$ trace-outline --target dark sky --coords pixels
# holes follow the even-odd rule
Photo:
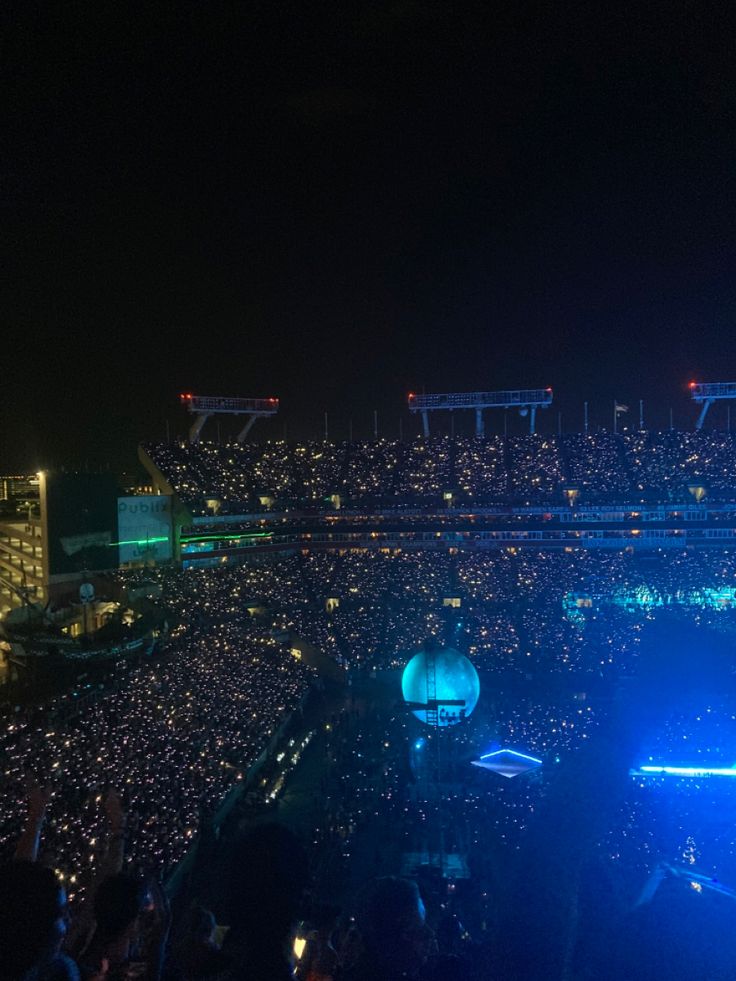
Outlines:
[[[694,419],[683,390],[688,379],[731,380],[736,376],[736,6],[722,2],[411,2],[118,3],[98,3],[9,5],[4,8],[2,63],[9,118],[3,128],[0,198],[4,250],[0,469],[131,460],[137,441],[184,430],[177,392],[281,396],[283,413],[259,435],[317,436],[327,409],[333,436],[344,437],[352,416],[356,435],[368,435],[376,406],[384,433],[395,436],[407,392],[553,385],[556,403],[541,428],[579,428],[585,398],[594,423],[608,424],[613,396],[634,406],[644,397],[651,426],[664,426],[670,404],[683,425]]]

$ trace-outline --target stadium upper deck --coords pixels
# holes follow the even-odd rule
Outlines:
[[[158,444],[141,447],[141,457],[159,490],[179,499],[176,557],[196,563],[218,561],[253,549],[386,547],[392,548],[532,546],[539,547],[656,547],[736,543],[736,439],[730,433],[686,432],[473,438],[438,437],[405,443],[399,441],[238,444]]]
[[[158,444],[142,447],[142,457],[153,473],[176,493],[192,514],[245,514],[265,509],[302,508],[333,511],[336,503],[352,508],[425,506],[450,501],[456,507],[502,505],[521,506],[570,503],[603,504],[685,503],[706,495],[711,502],[736,502],[736,437],[724,432],[685,432],[472,438],[435,437],[406,443],[388,440],[348,443],[327,442],[244,444]]]

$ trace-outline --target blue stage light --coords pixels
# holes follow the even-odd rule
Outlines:
[[[491,771],[508,778],[515,777],[537,768],[543,764],[541,759],[510,749],[503,748],[483,755],[477,760],[471,762],[474,766]]]
[[[526,760],[538,765],[542,765],[542,760],[510,749],[501,749],[487,754],[482,755],[479,759],[483,760],[498,756],[502,754],[505,756],[511,756]]]
[[[642,775],[672,775],[686,777],[702,777],[713,776],[736,777],[736,767],[681,766],[665,765],[643,765],[630,771],[631,775],[637,776]]]

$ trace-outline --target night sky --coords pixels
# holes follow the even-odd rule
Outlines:
[[[553,385],[556,405],[539,419],[542,431],[581,428],[583,399],[590,400],[592,425],[609,425],[614,396],[637,412],[643,397],[649,426],[663,428],[674,405],[676,423],[691,426],[695,415],[684,394],[687,380],[736,380],[736,5],[724,2],[411,2],[98,3],[7,5],[2,15],[4,88],[8,107],[0,179],[4,252],[0,472],[53,465],[119,466],[133,459],[137,442],[185,431],[177,393],[281,396],[279,421],[255,426],[254,437],[317,437],[328,410],[331,436],[369,436],[376,407],[383,435],[419,431],[404,409],[406,393]],[[489,417],[489,432],[503,425],[499,414]]]

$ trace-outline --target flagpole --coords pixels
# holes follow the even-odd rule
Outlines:
[[[613,433],[617,435],[617,402],[614,397],[613,404]]]
[[[645,428],[644,425],[643,405],[643,401],[641,398],[639,401],[639,428],[642,432]]]

